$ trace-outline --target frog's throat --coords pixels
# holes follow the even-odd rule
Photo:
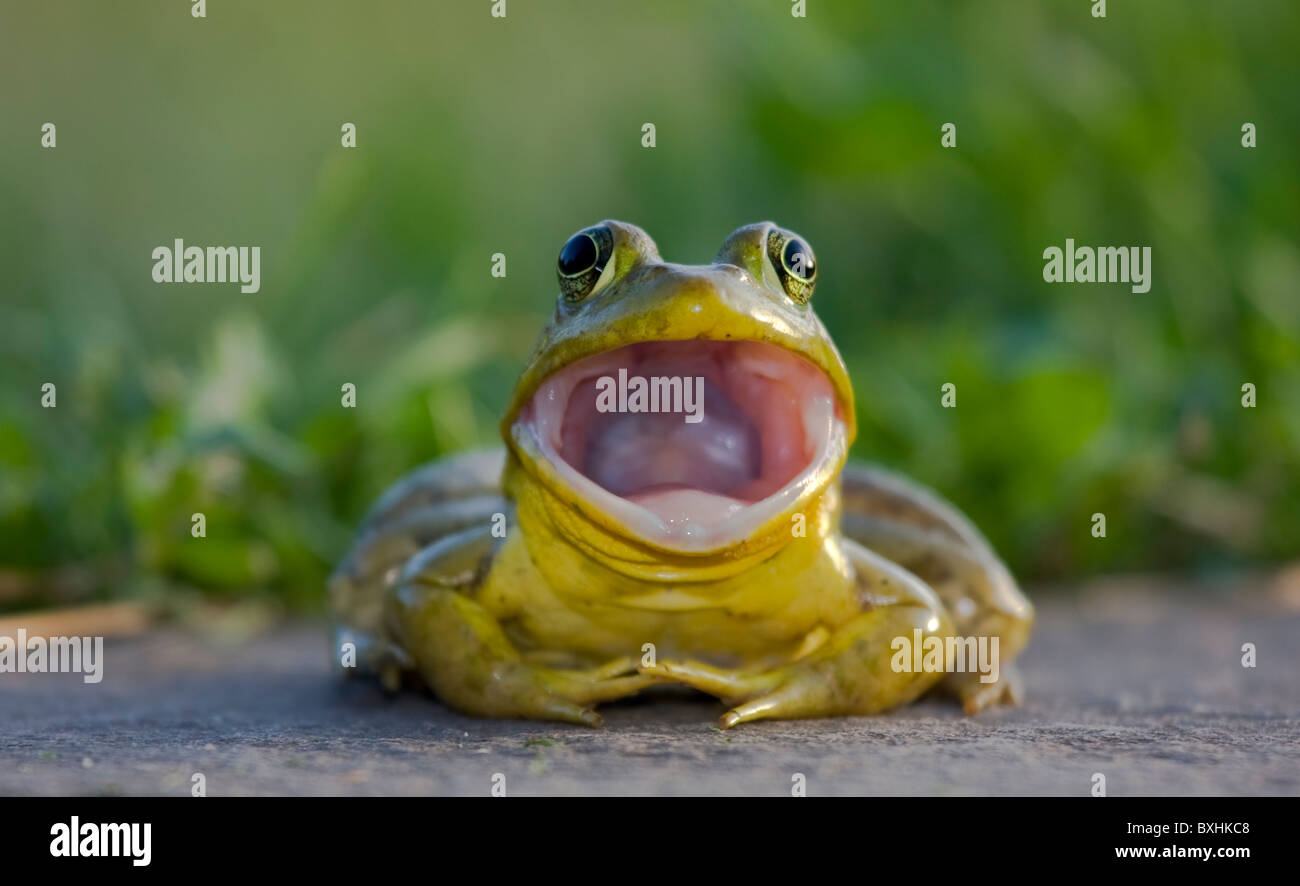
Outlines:
[[[708,550],[686,551],[638,536],[618,520],[569,489],[546,458],[521,456],[510,448],[503,476],[504,491],[515,503],[518,524],[536,558],[568,563],[573,555],[640,582],[660,583],[675,582],[702,583],[721,581],[744,572],[792,545],[818,546],[838,532],[841,499],[838,478],[845,459],[843,451],[811,472],[804,487],[786,508],[772,514],[741,537]],[[564,552],[552,549],[557,544],[569,550]]]

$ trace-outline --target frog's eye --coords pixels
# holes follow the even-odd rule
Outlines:
[[[768,233],[767,254],[772,267],[784,290],[790,298],[802,304],[811,299],[816,279],[816,261],[812,251],[805,241],[793,233],[774,228]]]
[[[603,288],[612,276],[613,266],[610,261],[613,251],[613,236],[608,227],[602,225],[585,229],[573,235],[561,248],[557,261],[557,274],[562,294],[566,300],[576,302]]]

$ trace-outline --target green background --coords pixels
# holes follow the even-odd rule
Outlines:
[[[554,255],[571,232],[607,216],[641,224],[670,261],[707,262],[734,227],[768,217],[805,235],[819,256],[818,308],[855,377],[861,433],[854,453],[910,472],[966,509],[1027,583],[1064,583],[1101,571],[1227,570],[1300,556],[1300,52],[1300,7],[1292,0],[1109,3],[1108,18],[1093,18],[1090,2],[807,2],[807,19],[792,18],[789,0],[629,3],[508,0],[508,18],[492,19],[489,3],[268,3],[210,0],[205,21],[192,18],[187,0],[161,2],[10,3],[0,12],[0,606],[204,591],[315,606],[367,503],[402,471],[441,453],[495,440],[499,411],[555,296]],[[1142,295],[1121,284],[1044,284],[1042,250],[1070,237],[1081,244],[1152,247],[1153,287]],[[259,245],[263,287],[153,284],[151,251],[181,236],[191,245]],[[957,385],[958,409],[939,408],[943,383]],[[207,514],[207,538],[189,537],[192,512]],[[39,407],[43,383],[57,383],[57,409]],[[340,147],[342,123],[357,124],[358,148]],[[358,408],[340,407],[342,383],[357,384]],[[1108,538],[1090,537],[1092,513],[1107,514]],[[489,276],[494,252],[507,254],[508,278]],[[40,148],[40,126],[57,124],[56,149]],[[939,146],[943,123],[957,124],[957,148]],[[1258,148],[1241,147],[1243,122],[1258,126]],[[1241,408],[1244,382],[1258,386],[1258,408]],[[657,125],[657,148],[641,147],[642,123]]]

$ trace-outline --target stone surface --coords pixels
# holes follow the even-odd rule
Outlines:
[[[485,721],[462,717],[419,693],[387,698],[370,682],[333,678],[324,626],[299,623],[232,645],[169,628],[107,645],[104,681],[87,686],[78,675],[0,674],[0,794],[188,794],[193,773],[204,773],[209,794],[486,795],[495,773],[504,773],[509,795],[788,795],[794,773],[806,775],[809,795],[1088,794],[1093,773],[1105,773],[1109,795],[1300,795],[1300,597],[1292,581],[1238,582],[1211,588],[1171,588],[1143,578],[1114,580],[1071,594],[1038,595],[1039,627],[1023,659],[1027,704],[968,718],[939,698],[879,717],[753,724],[723,734],[712,727],[723,706],[707,697],[670,694],[605,706],[603,731],[533,722]],[[1243,669],[1241,646],[1256,643],[1259,667]]]

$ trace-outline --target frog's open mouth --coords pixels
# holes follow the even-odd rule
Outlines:
[[[825,481],[825,465],[837,466],[846,446],[844,425],[829,378],[811,362],[783,347],[756,341],[691,340],[636,343],[588,357],[558,370],[541,384],[515,423],[515,440],[530,448],[535,446],[567,486],[637,535],[656,544],[686,551],[703,551],[739,542],[765,521],[790,509],[805,491]]]

